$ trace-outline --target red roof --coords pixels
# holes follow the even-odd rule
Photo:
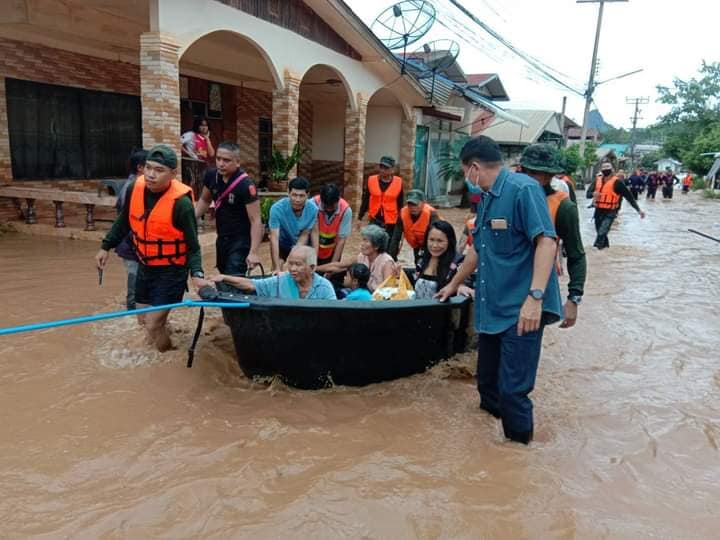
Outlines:
[[[468,83],[469,84],[474,86],[479,85],[485,82],[489,79],[493,77],[497,76],[497,74],[470,74],[466,76]]]

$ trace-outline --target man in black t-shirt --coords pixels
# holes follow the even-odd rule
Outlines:
[[[259,250],[263,234],[260,210],[260,204],[254,182],[240,167],[239,147],[236,143],[225,141],[218,146],[215,157],[217,169],[207,170],[203,183],[203,190],[195,206],[195,214],[198,219],[206,212],[212,202],[214,202],[217,233],[216,247],[217,267],[221,274],[240,276],[244,276],[248,270],[253,268],[260,263]]]

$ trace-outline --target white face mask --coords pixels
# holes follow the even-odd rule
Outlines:
[[[464,181],[466,185],[471,193],[479,193],[483,190],[477,185],[477,181],[478,180],[474,181],[470,178],[469,174],[466,174]],[[467,172],[469,173],[470,168]]]

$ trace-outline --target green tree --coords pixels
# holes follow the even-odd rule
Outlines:
[[[611,128],[602,134],[603,143],[624,144],[629,144],[631,140],[631,132],[623,128]]]
[[[658,86],[659,97],[658,101],[671,106],[671,110],[661,118],[658,126],[666,128],[666,137],[664,148],[666,154],[687,164],[695,173],[704,174],[712,163],[711,159],[698,156],[702,152],[720,151],[720,146],[715,146],[718,141],[718,131],[720,124],[720,62],[710,63],[703,62],[698,76],[686,81],[675,78],[672,87]]]
[[[581,164],[581,159],[579,149],[579,145],[573,145],[560,150],[562,162],[565,169],[566,173],[571,175],[576,173]]]
[[[650,152],[642,156],[640,163],[640,167],[649,170],[655,170],[657,161],[663,158],[663,153],[659,152]]]
[[[592,141],[588,141],[585,145],[582,164],[586,168],[590,168],[594,166],[598,161],[597,152],[599,147],[598,144]]]
[[[690,169],[700,174],[704,174],[710,169],[713,164],[715,159],[713,155],[701,155],[703,154],[720,152],[720,122],[706,129],[699,135],[694,140],[687,158],[684,162]]]

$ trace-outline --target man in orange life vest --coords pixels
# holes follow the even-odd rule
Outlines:
[[[601,250],[609,247],[608,234],[619,209],[621,198],[626,199],[639,214],[642,220],[646,215],[640,208],[625,183],[613,174],[613,167],[611,163],[607,162],[601,165],[601,174],[596,178],[593,199],[595,210],[594,219],[597,236],[593,246]]]
[[[526,148],[522,155],[520,163],[522,172],[538,181],[545,192],[552,221],[559,239],[562,243],[562,250],[567,257],[567,265],[569,277],[567,300],[564,305],[564,316],[560,328],[568,328],[573,326],[577,320],[578,307],[582,299],[586,277],[586,257],[580,232],[578,209],[576,205],[570,198],[568,192],[553,189],[552,184],[553,175],[562,170],[561,157],[557,149],[547,144],[535,144]]]
[[[98,269],[103,270],[107,262],[109,250],[114,249],[131,231],[133,244],[139,260],[135,294],[138,308],[178,303],[182,300],[187,285],[188,269],[191,273],[193,283],[196,289],[213,283],[204,279],[193,204],[191,188],[176,180],[177,154],[167,145],[158,145],[149,150],[143,176],[139,176],[128,188],[128,194],[121,212],[103,241],[102,246],[95,258]],[[155,346],[161,352],[173,348],[166,325],[169,309],[137,316]]]
[[[340,196],[340,192],[337,186],[331,182],[323,186],[319,195],[314,196],[313,200],[318,208],[319,249],[318,254],[318,265],[340,261],[343,253],[346,240],[350,236],[352,227],[352,210],[346,200]]]
[[[367,211],[369,215],[369,222],[384,228],[390,237],[393,238],[395,228],[399,220],[400,212],[403,206],[403,183],[401,177],[394,175],[395,159],[389,156],[385,156],[380,159],[379,168],[379,174],[370,176],[367,183],[367,188],[364,192],[359,215],[361,221]],[[398,246],[391,244],[388,248],[388,252],[393,258],[397,257]]]
[[[439,219],[436,209],[426,202],[424,193],[420,190],[414,189],[409,192],[407,196],[407,205],[401,209],[400,218],[394,230],[393,237],[390,242],[390,245],[397,246],[397,251],[399,252],[403,236],[412,248],[416,265],[418,256],[419,250],[424,247],[425,237],[427,231],[431,223]]]

